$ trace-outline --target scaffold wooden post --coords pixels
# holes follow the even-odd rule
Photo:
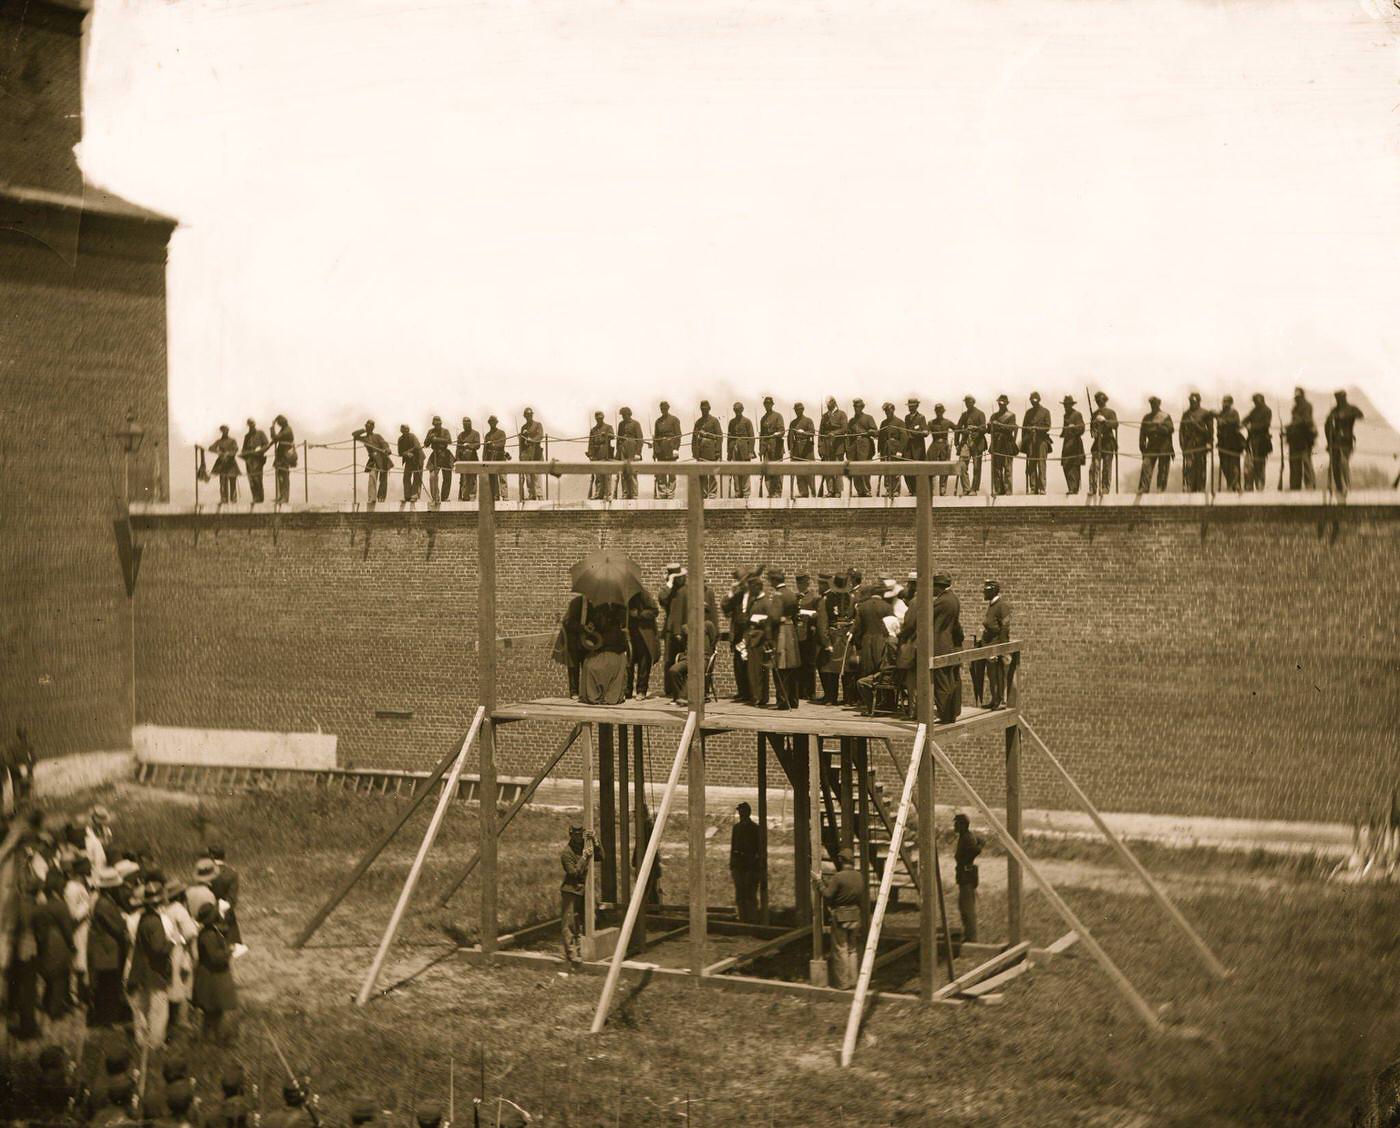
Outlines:
[[[1006,773],[1006,826],[1008,832],[1018,843],[1022,837],[1021,764],[1019,726],[1013,723],[1005,729]],[[1021,942],[1023,925],[1021,866],[1013,855],[1007,858],[1007,884],[1008,944],[1015,945]]]
[[[770,920],[769,887],[767,782],[767,746],[763,734],[759,733],[756,740],[757,748],[757,801],[759,848],[762,869],[760,877],[759,896],[760,923],[767,925]]]
[[[585,883],[584,910],[584,934],[588,958],[592,958],[591,942],[596,926],[597,868],[591,860],[591,841],[595,841],[594,774],[595,743],[594,736],[596,726],[588,724],[582,752],[581,783],[582,824],[585,832],[585,857],[590,858]]]
[[[618,845],[617,868],[618,882],[617,899],[620,904],[628,899],[632,886],[632,871],[630,822],[629,767],[629,725],[618,725],[616,804],[618,827]]]
[[[770,742],[778,753],[780,761],[788,772],[793,794],[794,884],[795,896],[795,918],[797,922],[810,921],[813,886],[810,877],[813,861],[809,824],[810,806],[807,800],[807,743],[811,738],[805,735],[784,736],[770,733]]]
[[[638,725],[634,730],[633,762],[634,812],[637,844],[641,848],[648,839],[646,789],[646,770],[643,735],[643,729]],[[646,939],[645,893],[646,884],[639,866],[634,868],[633,885],[633,897],[644,896],[643,909],[637,920],[633,935],[637,946],[644,947]]]
[[[495,762],[495,730],[492,718],[496,705],[496,581],[495,508],[490,477],[478,476],[478,685],[479,703],[486,711],[479,742],[479,851],[482,873],[479,931],[481,952],[488,958],[496,951],[498,931],[498,864],[496,818],[497,785]]]
[[[828,968],[824,956],[824,901],[820,885],[812,875],[820,872],[822,853],[821,817],[822,811],[822,774],[821,760],[824,755],[824,746],[821,736],[799,738],[799,743],[805,743],[807,750],[807,789],[809,852],[811,872],[803,876],[811,888],[812,950],[808,976],[814,985],[825,986],[828,981]]]
[[[687,557],[688,561],[687,636],[687,670],[689,706],[698,730],[704,718],[706,657],[703,489],[699,477],[688,477],[687,482]],[[688,784],[689,862],[689,940],[691,973],[700,978],[707,962],[707,935],[708,909],[705,876],[706,751],[703,731],[698,731],[693,739],[689,759]]]
[[[617,899],[618,881],[618,862],[616,836],[614,753],[614,731],[623,727],[600,723],[598,727],[598,739],[596,764],[598,787],[598,838],[603,847],[604,856],[601,865],[601,895],[604,902],[615,903]]]
[[[928,879],[935,862],[935,815],[936,793],[934,766],[926,741],[915,749],[920,759],[917,798],[918,822],[918,865],[920,870],[919,971],[920,995],[930,1001],[937,988],[937,905],[934,882]],[[916,712],[919,723],[927,734],[933,723],[932,683],[929,664],[933,649],[932,534],[931,477],[921,471],[916,477],[916,568],[918,577],[915,604],[917,617],[916,686]]]

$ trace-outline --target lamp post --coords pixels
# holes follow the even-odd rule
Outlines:
[[[124,453],[123,470],[122,515],[117,521],[119,549],[123,561],[129,610],[129,702],[132,746],[134,750],[134,732],[136,725],[135,612],[134,597],[136,576],[140,555],[131,530],[130,515],[130,473],[132,459],[144,441],[144,429],[136,422],[134,413],[128,410],[124,427],[111,435],[121,444]]]
[[[130,502],[130,470],[132,457],[140,448],[144,440],[144,430],[135,420],[134,414],[129,410],[126,416],[125,427],[112,435],[121,443],[124,453],[123,504],[129,516]]]

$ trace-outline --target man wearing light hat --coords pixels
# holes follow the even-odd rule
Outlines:
[[[935,417],[927,422],[929,444],[926,457],[932,461],[947,461],[953,456],[953,448],[951,438],[953,431],[953,423],[945,415],[945,407],[941,402],[934,406]],[[936,483],[938,495],[943,496],[947,494],[949,475],[937,475],[931,483],[931,488]]]
[[[831,944],[829,959],[831,985],[839,989],[848,989],[854,986],[858,975],[862,908],[866,892],[860,873],[854,869],[854,857],[852,851],[842,848],[836,857],[836,872],[824,878],[817,867],[811,871],[821,897],[827,906]]]
[[[153,1051],[164,1046],[169,1015],[169,993],[172,977],[172,958],[173,948],[159,910],[164,900],[163,884],[149,881],[143,888],[142,906],[136,928],[127,987],[133,1014],[135,1043]]]
[[[834,397],[826,399],[825,410],[820,420],[818,444],[819,459],[823,461],[840,461],[847,457],[848,423],[846,415],[839,407]],[[824,475],[821,483],[820,496],[831,497],[843,497],[842,477],[834,475]]]
[[[680,420],[670,413],[670,405],[666,400],[659,403],[660,413],[653,426],[653,456],[658,461],[678,461],[682,433]],[[662,499],[673,499],[675,495],[676,480],[675,475],[657,475],[654,479],[655,497]]]
[[[1039,391],[1033,391],[1030,396],[1031,405],[1023,415],[1020,448],[1027,458],[1026,473],[1026,493],[1044,495],[1046,491],[1046,466],[1049,453],[1053,447],[1050,432],[1052,421],[1049,409],[1042,406]]]
[[[928,435],[928,424],[922,413],[918,411],[920,400],[910,397],[907,402],[908,411],[903,420],[905,435],[905,457],[911,461],[923,461],[926,457],[926,442]],[[917,484],[913,475],[904,478],[910,495],[916,494]]]
[[[788,428],[788,447],[789,457],[793,462],[810,461],[814,458],[815,440],[815,425],[812,419],[806,416],[803,402],[799,401],[793,404],[794,416]],[[814,490],[814,475],[799,474],[794,476],[794,489],[797,497],[812,497]]]
[[[1013,490],[1012,470],[1017,450],[1017,416],[1009,410],[1009,397],[1004,394],[997,398],[998,410],[990,417],[992,490],[994,496],[1011,494]]]
[[[696,461],[719,461],[722,453],[724,432],[718,419],[711,414],[711,406],[708,400],[702,400],[700,404],[701,415],[694,424],[691,439],[692,458]],[[718,484],[716,475],[701,475],[700,480],[702,497],[708,499],[716,497]]]
[[[764,398],[765,411],[759,422],[759,448],[760,458],[768,462],[781,462],[784,456],[784,438],[786,429],[783,417],[774,410],[774,398],[769,396]],[[782,474],[769,473],[764,475],[763,483],[764,493],[767,497],[779,497],[782,493]]]
[[[523,409],[524,422],[519,429],[518,440],[519,459],[522,463],[542,461],[544,454],[544,428],[534,417],[534,412],[530,406]],[[538,500],[540,495],[540,476],[534,472],[521,475],[521,488],[523,500]]]
[[[97,894],[92,906],[91,921],[87,939],[87,964],[92,990],[91,1024],[96,1027],[110,1027],[126,1021],[130,1013],[123,994],[122,976],[131,941],[117,895],[123,884],[121,876],[114,867],[105,866],[94,872],[94,884]]]
[[[1151,484],[1155,473],[1158,492],[1165,492],[1174,451],[1173,437],[1175,428],[1170,415],[1160,410],[1162,401],[1156,396],[1150,396],[1149,402],[1150,411],[1143,417],[1139,432],[1139,443],[1142,460],[1137,492],[1141,494],[1151,492]]]
[[[1062,443],[1060,461],[1068,494],[1075,495],[1080,491],[1081,471],[1085,461],[1085,451],[1083,438],[1086,429],[1083,415],[1074,409],[1075,401],[1072,396],[1066,395],[1063,400],[1064,414],[1060,436]]]
[[[644,451],[644,434],[640,423],[633,418],[631,408],[625,406],[620,409],[620,418],[617,427],[616,455],[619,460],[636,462],[642,459]],[[636,499],[638,495],[638,476],[635,470],[629,467],[624,469],[620,477],[621,490],[619,495],[624,499]]]
[[[748,461],[754,458],[754,430],[752,422],[743,414],[743,404],[736,401],[733,405],[733,414],[728,423],[727,432],[728,436],[727,455],[729,461]],[[744,498],[750,496],[750,481],[748,475],[733,475],[732,480],[733,497]]]

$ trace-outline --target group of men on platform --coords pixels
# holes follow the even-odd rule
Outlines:
[[[264,474],[268,452],[272,451],[275,482],[275,504],[288,504],[290,500],[290,474],[299,462],[293,432],[285,415],[276,415],[268,434],[263,432],[251,418],[247,420],[247,429],[241,444],[230,435],[230,428],[226,425],[220,426],[220,436],[207,448],[215,460],[211,471],[205,467],[202,453],[197,477],[207,481],[211,475],[220,479],[220,504],[238,502],[238,479],[241,473],[246,474],[251,502],[256,504],[264,502]],[[239,471],[239,458],[244,461],[244,471]]]

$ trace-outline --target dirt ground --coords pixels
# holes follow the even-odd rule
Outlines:
[[[835,1063],[848,1007],[780,995],[722,992],[664,978],[626,988],[605,1032],[587,1033],[602,979],[521,966],[469,967],[450,936],[475,936],[479,883],[472,878],[445,911],[431,906],[474,847],[476,812],[458,808],[448,818],[373,1001],[363,1009],[352,1004],[428,818],[422,811],[303,951],[288,943],[356,858],[402,809],[395,801],[306,793],[198,797],[126,786],[106,793],[125,843],[152,845],[169,871],[185,876],[202,842],[220,839],[243,876],[240,918],[251,952],[235,965],[243,1007],[235,1055],[262,1084],[262,1109],[271,1110],[281,1083],[270,1038],[275,1037],[297,1071],[310,1074],[332,1124],[357,1096],[371,1096],[402,1125],[417,1102],[450,1099],[460,1123],[477,1093],[485,1095],[489,1125],[498,1095],[513,1099],[543,1124],[620,1124],[1259,1125],[1346,1123],[1373,1075],[1400,1054],[1400,889],[1332,887],[1309,862],[1156,849],[1145,859],[1234,973],[1225,983],[1211,983],[1184,942],[1105,849],[1064,841],[1033,844],[1049,876],[1151,1002],[1168,1005],[1171,1034],[1151,1037],[1082,947],[1007,984],[1001,1006],[926,1007],[885,1002],[871,1009],[852,1068]],[[558,856],[568,815],[526,811],[501,842],[503,930],[558,915]],[[1004,933],[1005,860],[990,851],[982,868],[983,941]],[[683,816],[667,830],[662,883],[668,903],[687,898]],[[708,900],[717,906],[728,901],[727,834],[721,827],[707,848]],[[1041,945],[1067,930],[1027,881],[1027,934]],[[772,833],[774,904],[792,901],[791,834]],[[194,1044],[190,1053],[211,1078],[219,1052]],[[715,938],[710,960],[733,951],[732,940]]]

